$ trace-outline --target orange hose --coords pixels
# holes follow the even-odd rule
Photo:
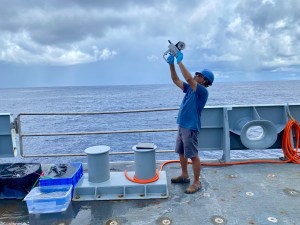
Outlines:
[[[208,166],[218,166],[237,165],[241,164],[260,163],[270,163],[281,164],[289,162],[300,164],[300,154],[298,150],[300,145],[299,146],[300,134],[300,127],[297,121],[295,120],[289,120],[286,125],[283,136],[282,141],[282,148],[284,155],[287,160],[283,161],[269,160],[257,160],[243,161],[235,162],[213,163],[205,163],[201,162],[201,165]],[[155,177],[148,180],[140,180],[135,177],[132,179],[128,177],[127,172],[128,171],[125,171],[125,175],[127,179],[133,182],[138,183],[143,183],[141,184],[149,183],[153,182],[159,179],[158,176],[158,170]],[[293,148],[293,145],[291,141],[291,134],[293,127],[296,140],[296,149]],[[171,160],[164,162],[160,167],[160,171],[162,171],[164,166],[170,163],[177,163],[181,161],[179,160]],[[188,164],[193,164],[189,160]]]
[[[282,140],[282,149],[285,156],[288,160],[286,161],[291,162],[298,164],[300,164],[299,146],[300,132],[300,127],[297,121],[295,120],[289,120],[285,128]],[[294,149],[292,141],[293,137],[295,137],[296,141],[296,148]],[[294,136],[291,135],[293,130],[294,128]]]
[[[300,154],[298,150],[300,145],[299,146],[300,134],[300,127],[297,121],[295,120],[289,120],[286,125],[283,136],[282,141],[282,149],[285,156],[287,160],[281,162],[274,160],[256,160],[237,162],[214,163],[201,163],[201,165],[208,166],[219,166],[236,165],[240,164],[261,163],[272,163],[281,164],[289,162],[294,162],[292,163],[300,164]],[[293,127],[296,140],[296,149],[294,149],[291,140],[291,134]],[[179,162],[181,161],[177,160],[171,160],[165,162],[161,165],[160,170],[162,170],[165,165],[170,163]],[[191,164],[191,161],[187,163]]]
[[[145,184],[154,182],[158,180],[159,178],[159,172],[160,171],[156,170],[156,173],[154,177],[149,179],[138,179],[134,174],[134,177],[132,178],[130,178],[127,172],[127,170],[125,170],[124,173],[126,178],[130,181],[131,181],[135,183]]]

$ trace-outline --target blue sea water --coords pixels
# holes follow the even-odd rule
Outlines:
[[[169,108],[178,108],[183,98],[183,92],[171,83],[164,85],[145,85],[78,87],[57,87],[35,88],[0,89],[0,113],[12,113],[15,118],[20,113],[55,112],[95,112]],[[29,133],[89,132],[102,131],[157,129],[176,129],[177,110],[173,111],[152,112],[133,114],[87,115],[63,116],[22,116],[22,133]],[[131,151],[132,146],[140,142],[153,142],[158,146],[158,150],[174,149],[176,132],[168,132],[164,133],[158,132],[148,133],[89,135],[69,136],[25,137],[23,142],[25,154],[70,154],[83,153],[86,148],[96,145],[109,145],[112,152],[124,152]],[[300,81],[291,81],[240,82],[230,83],[216,83],[209,89],[209,98],[206,106],[273,104],[300,103]],[[274,151],[258,151],[239,151],[232,156],[241,159],[247,157],[253,158],[269,156],[274,157],[280,156],[282,152]],[[43,157],[37,161],[46,163],[81,161],[86,163],[86,157],[61,157],[57,158]],[[216,159],[220,157],[221,151],[201,152],[200,157],[206,159]],[[133,160],[133,155],[127,155],[117,156],[113,155],[110,160],[115,161]],[[1,159],[1,161],[21,161],[32,162],[38,159],[34,158],[22,158],[18,157],[14,159]],[[174,154],[157,154],[157,159],[173,159],[178,157]],[[17,148],[19,143],[17,139]]]

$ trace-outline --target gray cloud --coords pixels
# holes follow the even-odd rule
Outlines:
[[[274,73],[285,71],[295,76],[299,75],[300,58],[299,53],[300,23],[299,16],[300,6],[296,0],[278,1],[274,0],[234,1],[205,0],[197,1],[135,1],[131,0],[115,1],[103,0],[43,1],[34,0],[22,1],[10,1],[6,0],[1,2],[0,15],[0,62],[26,65],[40,65],[63,66],[87,64],[103,61],[109,61],[117,65],[124,65],[125,58],[128,65],[134,66],[137,60],[141,67],[158,74],[165,72],[165,66],[161,55],[167,48],[169,39],[175,42],[179,40],[186,42],[187,47],[184,51],[185,62],[193,72],[202,67],[211,67],[217,71],[218,77],[226,79],[231,76],[238,76],[236,71],[254,72],[263,74],[267,71]],[[114,73],[111,68],[107,73]],[[129,68],[125,73],[131,73]]]

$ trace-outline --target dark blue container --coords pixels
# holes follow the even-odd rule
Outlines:
[[[3,164],[0,164],[0,199],[23,199],[29,192],[39,179],[41,172],[42,174],[41,164],[37,163],[7,163]]]

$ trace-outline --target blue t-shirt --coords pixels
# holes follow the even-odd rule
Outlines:
[[[190,85],[184,82],[183,81],[184,88],[183,93],[184,91],[185,95],[181,104],[179,111],[177,120],[177,124],[181,127],[188,129],[199,131],[201,127],[201,113],[205,105],[208,98],[208,93],[207,89],[203,86],[197,83],[197,87],[195,93],[193,90],[190,86]]]

